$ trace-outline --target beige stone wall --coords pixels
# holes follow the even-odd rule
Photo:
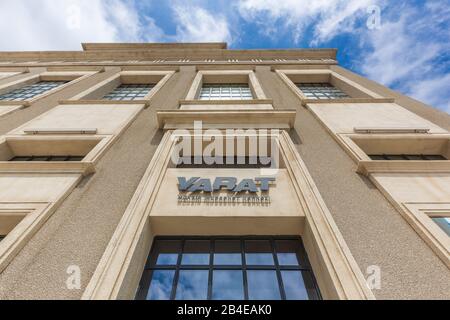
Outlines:
[[[188,95],[198,71],[195,62],[172,64],[167,62],[143,66],[149,70],[171,70],[176,72],[150,100],[146,108],[142,105],[96,105],[90,101],[86,104],[68,104],[67,100],[118,74],[122,66],[140,68],[132,63],[95,64],[95,68],[106,68],[92,75],[26,107],[0,105],[0,134],[23,135],[23,128],[52,126],[59,128],[96,127],[99,135],[120,135],[102,151],[102,156],[95,165],[95,173],[85,177],[78,183],[81,175],[18,174],[0,174],[0,186],[4,185],[6,190],[0,193],[0,201],[61,201],[52,213],[0,274],[0,299],[79,299],[87,286],[144,174],[164,133],[159,127],[156,114],[157,110],[198,109],[263,109],[272,110],[291,109],[297,112],[294,125],[289,134],[306,166],[349,249],[363,273],[370,264],[380,266],[382,274],[382,287],[372,292],[379,299],[416,299],[427,298],[448,299],[450,290],[450,272],[441,259],[402,216],[392,201],[379,190],[380,186],[393,197],[394,201],[448,201],[448,175],[410,175],[376,174],[369,178],[356,173],[357,165],[336,139],[335,133],[351,133],[354,126],[427,126],[433,134],[443,133],[450,128],[449,117],[335,66],[333,61],[299,62],[298,58],[313,59],[333,59],[334,51],[319,51],[315,52],[286,53],[298,60],[257,64],[246,62],[248,52],[235,52],[241,62],[205,63],[204,68],[215,70],[253,70],[267,100],[253,105],[221,105],[207,106],[181,103]],[[273,70],[279,68],[330,69],[381,96],[395,97],[395,102],[324,104],[302,106],[299,98]],[[155,202],[154,226],[146,225],[147,237],[141,246],[143,251],[151,242],[151,234],[164,233],[181,234],[183,229],[173,227],[187,220],[178,220],[173,223],[158,223],[159,215],[178,215],[177,208],[168,198],[175,197],[175,172],[170,172],[161,189],[162,196]],[[284,203],[277,192],[274,200],[283,215],[302,218],[302,212],[291,209],[297,206],[292,187],[281,171],[279,187],[288,200]],[[272,222],[275,230],[289,230],[286,224],[277,224],[276,215],[267,208],[238,212],[246,217],[254,215],[268,216],[271,220],[254,222],[257,229],[264,230]],[[66,271],[69,265],[79,265],[82,272],[82,290],[69,290],[65,289]],[[110,52],[99,53],[96,46],[83,53],[60,53],[59,61],[70,58],[110,60]],[[182,53],[202,56],[199,62],[211,57],[225,61],[234,54],[212,46],[209,52],[199,53],[187,47]],[[196,234],[201,224],[218,229],[220,224],[211,224],[202,217],[195,216],[197,210],[190,208],[186,211],[196,217],[186,224],[186,233]],[[0,79],[1,85],[44,72],[42,65],[29,67],[29,72]],[[131,58],[122,51],[120,59],[128,61],[141,56],[148,60],[153,55],[168,53],[166,48],[135,52]],[[283,51],[258,52],[260,58],[284,55]],[[227,209],[217,208],[215,216],[234,214]],[[222,219],[224,228],[234,227],[230,220]],[[22,59],[31,59],[29,52],[16,55]],[[10,58],[14,53],[0,54],[0,58]],[[66,198],[61,198],[64,192],[75,187]],[[56,54],[49,54],[49,59],[56,58]],[[148,253],[142,251],[141,259]],[[171,53],[175,58],[179,51]]]
[[[257,67],[257,75],[268,97],[273,99],[275,109],[288,108],[295,108],[297,112],[295,130],[291,130],[291,137],[296,144],[297,149],[308,168],[350,249],[363,272],[369,265],[379,265],[382,271],[382,289],[373,291],[377,299],[399,299],[448,298],[450,275],[448,269],[438,257],[383,195],[369,179],[356,173],[356,164],[339,144],[330,132],[311,111],[300,105],[299,97],[286,88],[285,83],[270,68]],[[426,120],[436,123],[435,119],[425,116]],[[358,78],[352,78],[363,85]]]

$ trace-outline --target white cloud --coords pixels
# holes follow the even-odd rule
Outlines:
[[[0,45],[0,50],[73,50],[80,49],[80,42],[111,42],[120,41],[124,42],[145,40],[152,41],[158,40],[162,33],[151,18],[140,17],[134,0],[15,0],[13,1],[0,1],[0,30],[8,30],[2,33]]]
[[[419,11],[413,8],[403,7],[396,17],[385,17],[391,20],[383,23],[380,29],[371,31],[367,30],[362,36],[366,38],[366,44],[369,48],[362,52],[363,60],[361,72],[370,78],[404,93],[426,103],[448,112],[450,97],[449,85],[450,81],[449,66],[445,67],[439,63],[440,57],[450,50],[449,40],[449,30],[443,27],[443,23],[449,23],[450,9],[443,5],[439,6],[437,1],[428,3],[424,10]]]
[[[314,39],[310,42],[313,44],[329,40],[339,33],[351,31],[354,23],[361,15],[366,13],[366,9],[372,4],[381,1],[371,0],[317,0],[313,1],[307,0],[243,0],[238,3],[239,11],[243,18],[249,21],[256,22],[262,29],[266,35],[280,37],[280,25],[286,31],[292,32],[294,42],[299,43],[302,39],[307,28],[313,25]]]
[[[177,23],[177,33],[175,37],[177,41],[186,42],[210,42],[221,41],[231,43],[232,39],[227,19],[224,15],[214,15],[205,9],[197,6],[176,5],[174,6],[175,20]]]

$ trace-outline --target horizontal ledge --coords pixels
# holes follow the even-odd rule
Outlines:
[[[48,162],[44,161],[40,162],[39,161],[33,162],[20,162],[0,161],[0,173],[50,173],[55,174],[66,173],[87,175],[95,172],[95,166],[93,162],[88,162],[84,161],[80,162]]]
[[[97,128],[68,128],[64,129],[50,128],[28,128],[30,129],[25,129],[22,131],[26,134],[34,134],[32,135],[41,134],[96,134],[97,132]]]
[[[61,105],[144,105],[146,106],[150,104],[150,100],[125,100],[127,101],[119,100],[62,100],[58,102]]]
[[[428,133],[430,130],[430,128],[420,127],[415,127],[417,128],[411,127],[360,127],[355,127],[354,130],[355,133]]]
[[[289,129],[294,126],[296,114],[296,110],[229,110],[225,111],[221,110],[163,110],[157,112],[157,117],[159,128],[164,129],[194,129],[194,121],[202,121],[203,128],[237,128],[253,128],[257,129],[262,128],[285,129]]]
[[[332,104],[353,103],[394,103],[396,99],[392,98],[345,98],[341,99],[302,99],[302,105],[305,106],[308,104]]]
[[[423,161],[405,160],[406,161],[398,160],[359,160],[358,165],[357,172],[366,176],[372,173],[450,173],[450,160]]]
[[[265,104],[272,104],[274,100],[270,99],[253,99],[249,100],[180,100],[179,103],[180,107],[182,105],[244,105]]]
[[[31,105],[30,101],[27,100],[23,101],[9,101],[3,100],[1,101],[0,102],[0,107],[3,106],[16,106],[29,107]]]

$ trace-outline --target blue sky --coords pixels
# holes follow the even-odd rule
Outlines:
[[[226,41],[230,48],[338,48],[338,60],[341,65],[354,71],[442,110],[450,113],[450,0],[395,0],[222,0],[214,1],[146,0],[1,0],[0,5],[0,29],[9,31],[0,35],[0,50],[80,50],[80,42],[175,42]]]

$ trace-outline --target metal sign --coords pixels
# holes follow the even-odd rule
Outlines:
[[[244,192],[257,193],[258,189],[263,192],[269,191],[270,182],[275,181],[275,178],[265,177],[259,177],[252,179],[242,179],[239,183],[237,177],[217,177],[212,184],[210,179],[197,177],[193,177],[188,179],[185,177],[178,177],[178,189],[182,192],[213,192],[225,189],[228,191],[237,193]]]

